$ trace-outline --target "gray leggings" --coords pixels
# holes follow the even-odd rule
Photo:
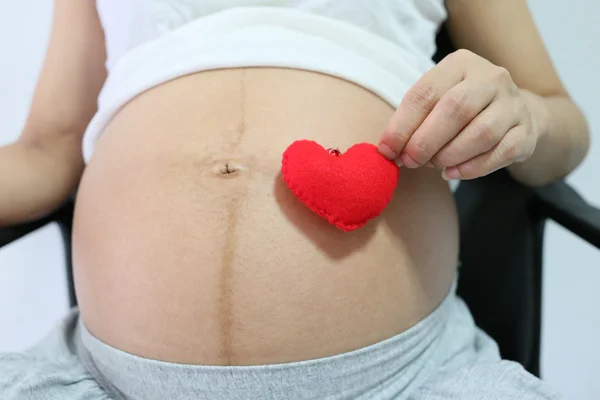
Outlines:
[[[49,399],[82,400],[119,399],[125,400],[270,399],[445,399],[485,400],[500,399],[559,399],[542,381],[529,374],[519,364],[501,360],[495,342],[475,326],[467,307],[456,295],[453,287],[443,303],[431,314],[410,329],[391,338],[359,350],[320,359],[282,364],[258,366],[209,366],[176,364],[141,358],[108,346],[90,334],[80,320],[78,311],[74,310],[38,345],[24,353],[0,355],[0,400],[26,400]]]

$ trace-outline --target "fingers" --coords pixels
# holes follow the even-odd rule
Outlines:
[[[380,141],[379,150],[381,154],[390,159],[396,159],[404,149],[410,138],[434,108],[442,96],[446,92],[464,79],[464,70],[461,64],[443,61],[428,72],[407,92],[398,108],[388,124]]]
[[[380,142],[379,150],[384,156],[410,168],[425,166],[443,169],[445,179],[471,179],[485,175],[515,162],[524,160],[533,153],[537,139],[531,123],[530,113],[521,97],[521,93],[506,69],[497,66],[470,52],[460,50],[451,54],[426,74],[407,92],[396,112],[388,124]]]
[[[518,114],[512,110],[515,106],[513,101],[507,97],[500,97],[479,114],[449,143],[436,153],[431,162],[437,168],[442,169],[458,165],[479,155],[487,152],[497,145],[502,139],[519,121]]]
[[[508,131],[501,141],[489,151],[479,155],[470,160],[456,166],[448,168],[444,171],[443,175],[444,179],[460,179],[464,180],[473,179],[490,174],[490,173],[526,158],[532,154],[535,148],[535,140],[530,133],[525,125],[517,125]]]
[[[415,168],[426,164],[447,144],[453,140],[474,118],[490,105],[495,98],[497,91],[495,87],[484,81],[474,81],[464,80],[446,92],[435,107],[408,141],[400,157],[402,164],[410,168]],[[467,160],[471,157],[460,160]]]

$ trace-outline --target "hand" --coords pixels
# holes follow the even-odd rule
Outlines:
[[[408,168],[415,168],[426,165],[442,169],[444,179],[471,179],[483,176],[516,162],[524,161],[532,155],[538,141],[539,131],[525,94],[514,83],[508,71],[467,50],[460,50],[448,56],[423,76],[407,93],[388,125],[382,137],[379,147],[380,154]]]

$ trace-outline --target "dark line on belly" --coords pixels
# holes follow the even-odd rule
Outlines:
[[[238,240],[238,231],[237,226],[239,218],[241,198],[236,192],[226,205],[226,228],[220,279],[220,302],[219,307],[221,339],[221,343],[220,360],[227,365],[235,365],[235,355],[233,350],[234,330],[234,308],[233,295],[235,254],[237,250]]]
[[[246,70],[241,70],[240,89],[240,112],[241,120],[238,126],[235,138],[233,144],[233,150],[236,151],[241,143],[242,137],[246,129],[246,95],[247,97],[246,88]]]
[[[235,315],[233,294],[235,257],[238,246],[238,224],[241,204],[244,195],[243,188],[238,188],[242,190],[231,193],[231,198],[226,203],[226,227],[220,281],[220,317],[221,343],[220,359],[227,365],[236,365],[235,351],[233,349],[235,324]],[[237,130],[233,145],[233,152],[237,151],[246,128],[246,124],[245,115],[246,89],[245,85],[246,71],[242,70],[241,76],[240,101],[240,110],[241,120]],[[243,183],[240,181],[238,185]]]

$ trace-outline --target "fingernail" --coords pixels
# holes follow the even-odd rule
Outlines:
[[[454,167],[449,167],[451,168],[446,168],[442,173],[442,178],[446,180],[459,179],[461,178],[458,168]]]
[[[403,167],[404,165],[400,159],[398,158],[394,160],[394,161],[398,167]]]
[[[416,168],[419,166],[407,153],[403,153],[400,157],[401,160],[404,165],[405,166],[409,168]]]
[[[378,151],[386,158],[392,161],[395,157],[396,159],[396,154],[388,145],[384,143],[380,143],[378,146]]]

